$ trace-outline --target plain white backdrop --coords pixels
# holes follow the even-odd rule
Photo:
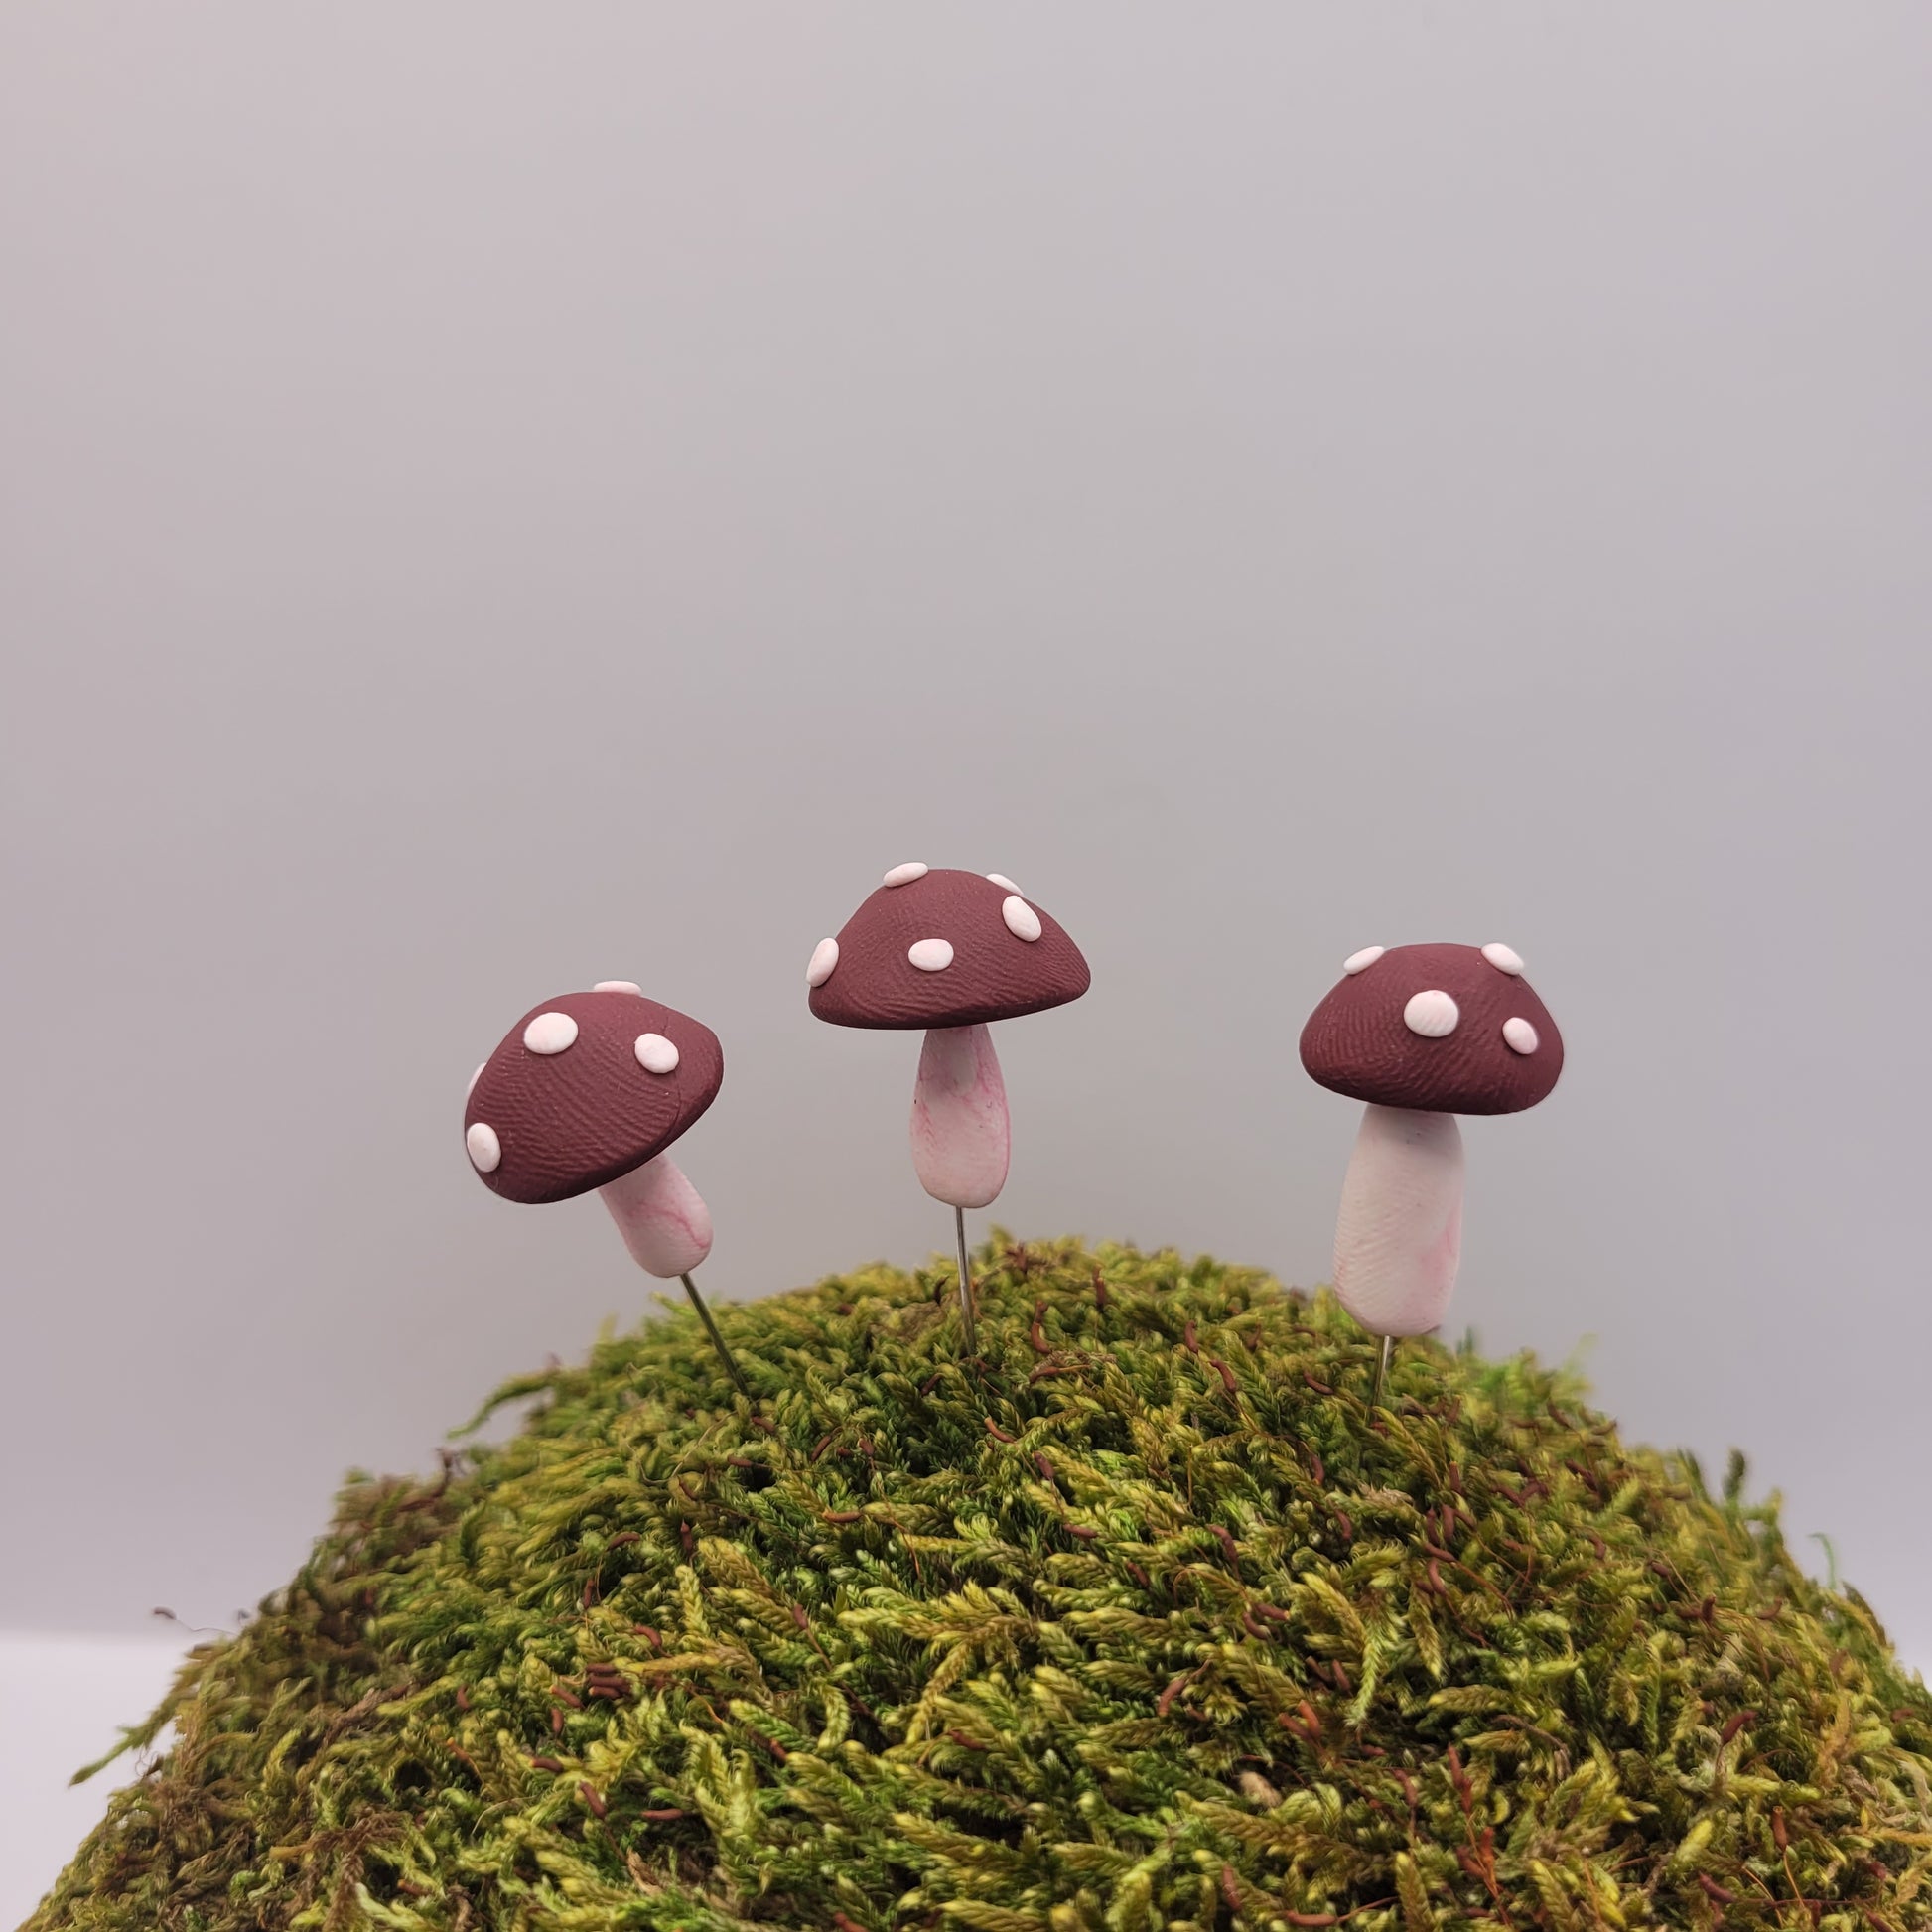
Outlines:
[[[902,1144],[916,1044],[812,1023],[802,968],[888,865],[909,858],[1011,874],[1072,930],[1095,970],[1087,1000],[1002,1029],[1017,1139],[1003,1222],[1205,1248],[1317,1281],[1357,1112],[1299,1073],[1298,1027],[1355,947],[1437,937],[1515,944],[1570,1042],[1564,1083],[1533,1115],[1472,1125],[1465,1274],[1451,1317],[1496,1350],[1588,1351],[1600,1399],[1635,1435],[1721,1457],[1736,1442],[1921,1661],[1932,1654],[1922,1398],[1932,1322],[1925,1262],[1932,445],[1931,14],[1910,5],[1349,7],[463,5],[270,9],[18,5],[0,12],[0,996],[4,997],[0,1625],[143,1637],[151,1604],[221,1624],[292,1571],[346,1466],[418,1467],[490,1384],[649,1305],[598,1203],[517,1209],[478,1185],[460,1144],[463,1082],[516,1015],[554,991],[629,976],[722,1034],[726,1088],[680,1156],[718,1217],[711,1291],[756,1296],[881,1254],[910,1262],[948,1239]],[[29,1798],[108,1738],[60,1698],[13,1719]]]

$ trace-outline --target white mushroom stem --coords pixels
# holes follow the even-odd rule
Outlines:
[[[707,1204],[678,1166],[662,1154],[599,1190],[632,1257],[648,1273],[661,1279],[679,1278],[728,1373],[748,1400],[756,1399],[690,1273],[708,1257],[713,1241],[713,1225]]]
[[[668,1156],[661,1155],[599,1190],[633,1258],[645,1272],[664,1280],[683,1276],[707,1258],[713,1242],[713,1223],[706,1203],[684,1173]]]
[[[964,1210],[989,1205],[1003,1189],[1010,1160],[1010,1121],[1002,1074],[987,1025],[931,1029],[924,1035],[910,1119],[910,1142],[915,1171],[927,1193],[954,1206],[962,1320],[967,1356],[978,1356],[977,1335]]]
[[[987,1025],[929,1030],[924,1035],[912,1105],[910,1132],[912,1159],[921,1184],[930,1195],[959,1209],[984,1207],[998,1197],[1007,1176],[1010,1157],[1010,1119],[1001,1070]]]
[[[1374,1335],[1399,1338],[1425,1333],[1441,1324],[1453,1289],[1459,1261],[1464,1168],[1463,1145],[1454,1115],[1400,1109],[1370,1104],[1366,1109],[1343,1184],[1336,1229],[1333,1267],[1336,1293],[1349,1313]]]

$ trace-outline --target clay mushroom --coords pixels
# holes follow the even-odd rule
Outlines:
[[[700,1194],[665,1151],[706,1112],[721,1087],[724,1065],[719,1038],[700,1022],[644,996],[634,982],[606,980],[587,992],[565,994],[532,1010],[517,1023],[472,1080],[464,1117],[466,1146],[472,1165],[490,1190],[514,1202],[549,1203],[598,1189],[636,1263],[655,1278],[679,1278],[728,1371],[743,1393],[751,1393],[690,1274],[710,1252],[714,1233],[709,1211]]]
[[[1564,1044],[1550,1012],[1522,977],[1523,961],[1510,947],[1429,944],[1362,949],[1344,961],[1343,977],[1311,1016],[1300,1037],[1302,1064],[1317,1083],[1367,1105],[1342,1189],[1333,1260],[1335,1291],[1348,1311],[1383,1343],[1374,1388],[1378,1396],[1395,1338],[1425,1333],[1441,1323],[1454,1284],[1459,1259],[1464,1156],[1455,1116],[1511,1113],[1534,1106],[1551,1092],[1563,1067]]]
[[[1065,931],[1003,876],[937,868],[914,862],[894,867],[836,936],[819,942],[806,972],[812,1014],[833,1024],[870,1029],[925,1030],[909,1126],[913,1164],[925,1191],[954,1207],[965,1344],[969,1356],[978,1352],[964,1214],[994,1201],[1004,1185],[1009,1166],[1010,1126],[1003,1080],[988,1026],[1075,1000],[1087,991],[1091,976],[1083,956]]]

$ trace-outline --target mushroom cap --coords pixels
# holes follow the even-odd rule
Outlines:
[[[1004,880],[953,869],[921,869],[916,875],[875,890],[837,934],[834,964],[809,990],[810,1012],[833,1024],[868,1029],[924,1029],[972,1026],[1017,1017],[1070,1002],[1088,991],[1091,972],[1078,948],[1057,922]],[[913,873],[908,866],[894,869],[893,878]],[[824,950],[814,956],[814,975]]]
[[[1409,945],[1351,955],[1350,970],[1319,1004],[1300,1035],[1303,1066],[1317,1083],[1350,1098],[1387,1107],[1470,1115],[1506,1114],[1534,1106],[1553,1090],[1565,1061],[1563,1041],[1549,1010],[1521,976],[1520,961],[1508,947],[1444,944]]]
[[[634,1170],[664,1151],[704,1114],[722,1085],[724,1062],[719,1037],[700,1022],[638,993],[615,988],[565,994],[532,1009],[518,1021],[478,1073],[464,1115],[466,1145],[483,1182],[505,1199],[545,1204],[591,1191]]]

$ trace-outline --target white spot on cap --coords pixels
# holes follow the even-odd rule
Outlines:
[[[1453,1032],[1459,1021],[1459,1010],[1454,1000],[1444,990],[1431,989],[1415,993],[1406,1004],[1403,1013],[1404,1024],[1412,1032],[1424,1037],[1434,1038],[1447,1036]]]
[[[538,1015],[527,1024],[522,1036],[525,1047],[531,1052],[542,1055],[552,1055],[568,1049],[577,1039],[579,1033],[578,1023],[570,1015],[556,1011],[548,1011]]]
[[[953,963],[954,949],[949,942],[941,938],[926,938],[915,942],[908,948],[907,959],[912,966],[923,972],[936,972],[945,970]]]
[[[1522,1055],[1534,1054],[1539,1044],[1539,1036],[1533,1025],[1522,1017],[1512,1017],[1504,1022],[1501,1032],[1505,1043],[1515,1052]]]
[[[486,1174],[494,1172],[500,1164],[501,1150],[499,1138],[490,1126],[483,1122],[476,1122],[467,1129],[465,1138],[467,1151],[474,1167],[481,1173]]]
[[[924,862],[908,862],[894,867],[884,875],[883,884],[890,889],[914,882],[925,875],[929,869]]]
[[[839,947],[836,939],[828,937],[820,941],[812,952],[807,968],[806,979],[808,987],[815,988],[825,983],[832,975],[839,961]]]
[[[488,1063],[486,1061],[479,1064],[473,1073],[466,1089],[466,1100],[474,1091],[475,1087]]]
[[[1042,926],[1037,913],[1018,894],[1011,894],[1002,902],[1002,915],[1009,930],[1024,941],[1035,941],[1041,936]]]
[[[600,992],[616,991],[641,996],[643,990],[639,984],[626,980],[604,980],[595,983],[592,990]]]
[[[1524,963],[1520,955],[1507,945],[1499,942],[1492,942],[1481,946],[1480,951],[1485,960],[1503,973],[1513,976],[1519,976],[1524,971]]]
[[[1011,880],[1002,874],[996,872],[987,874],[986,878],[1004,891],[1016,895],[1020,894],[1020,888]]]
[[[645,1070],[654,1074],[668,1074],[676,1069],[680,1057],[678,1048],[667,1036],[654,1033],[645,1033],[635,1039],[633,1049],[636,1059]]]
[[[1342,969],[1345,974],[1352,976],[1361,972],[1376,962],[1385,953],[1386,948],[1378,945],[1363,948],[1349,955],[1342,964]]]

